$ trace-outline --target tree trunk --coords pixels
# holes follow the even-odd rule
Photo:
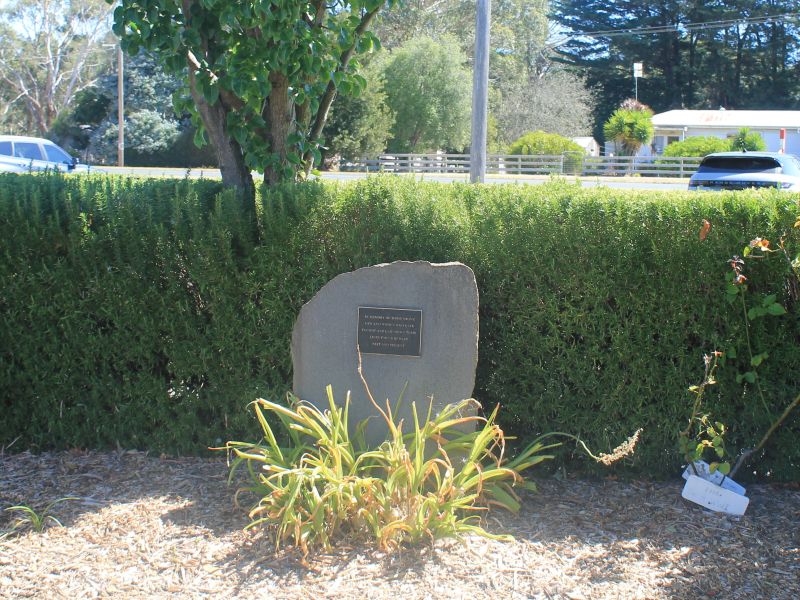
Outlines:
[[[237,189],[241,194],[245,210],[255,217],[255,188],[251,172],[246,165],[241,147],[227,131],[227,116],[228,110],[223,104],[221,99],[214,104],[208,103],[201,92],[197,88],[194,74],[190,68],[190,85],[191,93],[211,143],[216,153],[224,185]]]
[[[293,104],[289,98],[289,80],[283,73],[273,72],[269,76],[271,90],[262,115],[267,123],[267,135],[271,153],[277,154],[277,162],[266,166],[264,174],[264,180],[267,185],[274,185],[284,180],[283,171],[289,164],[287,159],[288,147],[287,141],[288,137],[295,129]]]

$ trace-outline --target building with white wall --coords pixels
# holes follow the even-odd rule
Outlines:
[[[584,150],[588,156],[596,157],[600,155],[600,146],[596,140],[592,137],[572,137],[571,140],[581,146]]]
[[[766,110],[673,110],[657,114],[652,117],[654,129],[653,150],[659,155],[669,143],[695,136],[712,136],[722,138],[733,138],[741,128],[747,128],[752,132],[758,132],[765,141],[768,151],[781,152],[781,130],[785,131],[785,153],[800,155],[800,111]]]

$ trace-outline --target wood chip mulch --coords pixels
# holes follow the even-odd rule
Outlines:
[[[741,519],[712,513],[680,499],[681,480],[665,483],[541,479],[539,494],[527,494],[520,514],[491,512],[486,526],[494,533],[512,533],[517,540],[506,544],[472,536],[388,555],[370,547],[341,545],[333,552],[310,555],[306,561],[294,550],[276,552],[267,531],[243,531],[248,517],[233,504],[233,490],[226,485],[227,471],[224,460],[156,458],[138,451],[0,455],[0,509],[20,503],[38,509],[63,496],[79,497],[52,507],[64,527],[50,526],[39,534],[26,527],[0,541],[0,598],[270,598],[321,598],[550,599],[655,598],[800,599],[800,489],[796,486],[750,486],[751,505]],[[11,528],[16,514],[0,511],[0,532]]]

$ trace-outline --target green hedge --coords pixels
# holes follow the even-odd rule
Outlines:
[[[0,270],[0,409],[0,447],[19,438],[12,448],[129,447],[197,454],[209,445],[257,434],[244,404],[258,396],[281,397],[292,381],[289,347],[293,321],[303,303],[336,274],[371,264],[395,260],[463,261],[475,270],[481,296],[481,338],[476,397],[486,404],[500,403],[503,429],[523,440],[549,430],[579,433],[593,448],[607,451],[638,427],[645,428],[638,454],[615,472],[669,477],[677,475],[676,431],[684,426],[691,400],[687,388],[702,377],[702,354],[738,344],[738,364],[725,364],[709,396],[709,409],[732,429],[729,445],[736,448],[765,431],[769,418],[751,386],[736,383],[736,373],[746,370],[741,313],[725,301],[726,261],[757,235],[777,240],[799,213],[796,198],[775,193],[692,194],[588,189],[560,182],[544,186],[479,186],[430,184],[386,177],[349,184],[304,184],[261,193],[258,228],[247,222],[235,196],[211,182],[11,175],[0,177],[0,233],[4,239]],[[762,261],[749,271],[752,294],[776,293],[790,314],[753,322],[753,346],[771,353],[759,371],[771,412],[776,413],[800,390],[800,322],[798,308],[777,261]],[[759,477],[800,480],[800,415],[794,415],[755,464]],[[591,469],[567,451],[561,463],[569,469]],[[705,242],[697,236],[704,218],[714,225]]]

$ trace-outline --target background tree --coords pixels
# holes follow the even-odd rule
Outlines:
[[[542,129],[565,135],[583,135],[589,132],[594,99],[582,78],[553,67],[553,54],[547,45],[549,4],[547,0],[495,0],[492,4],[492,53],[490,57],[490,125],[496,132],[496,140],[489,142],[497,151],[527,131]],[[385,48],[394,49],[417,37],[428,37],[437,41],[454,40],[470,60],[473,54],[475,18],[474,0],[409,0],[400,10],[382,14],[377,19],[376,30]]]
[[[614,142],[615,148],[618,153],[625,156],[634,156],[642,146],[650,141],[653,137],[652,110],[640,103],[628,98],[611,116],[604,126],[605,140]]]
[[[190,123],[181,124],[173,109],[172,94],[181,89],[181,83],[175,76],[165,73],[154,58],[142,51],[132,57],[127,58],[124,72],[125,142],[126,152],[147,154],[162,151],[169,147],[180,133]],[[105,73],[97,78],[95,85],[79,94],[72,108],[61,115],[50,131],[51,136],[63,145],[81,151],[92,162],[110,162],[116,159],[118,90],[116,69],[107,69]]]
[[[541,76],[532,78],[521,84],[517,82],[508,82],[502,91],[495,111],[499,129],[502,133],[502,141],[507,144],[529,131],[541,130],[567,137],[587,135],[591,132],[594,103],[594,96],[587,88],[582,78],[562,69],[547,69]]]
[[[62,112],[71,105],[78,93],[92,85],[99,65],[109,61],[113,54],[101,46],[109,33],[109,15],[112,8],[103,0],[8,0],[0,6],[0,95],[8,130],[44,136]]]
[[[789,109],[798,106],[797,78],[800,37],[797,21],[779,16],[797,13],[800,8],[799,0],[722,0],[710,3],[699,0],[671,0],[666,2],[581,0],[552,0],[553,18],[568,34],[559,49],[561,59],[584,70],[589,87],[598,89],[598,102],[594,117],[595,135],[600,136],[603,124],[623,99],[633,92],[632,63],[642,61],[645,65],[645,79],[639,82],[639,97],[658,112],[674,108],[704,109],[729,108]],[[568,32],[606,32],[595,36],[572,35]],[[641,29],[660,28],[655,32]]]
[[[331,108],[331,112],[323,132],[326,143],[325,157],[339,156],[351,160],[363,157],[374,157],[383,152],[391,135],[391,129],[394,123],[394,115],[386,104],[385,83],[374,63],[361,71],[367,84],[359,96],[337,96]]]
[[[176,76],[165,72],[154,57],[143,51],[127,59],[124,75],[125,139],[127,156],[155,154],[167,150],[175,141],[182,130],[190,126],[188,119],[181,125],[173,107],[172,96],[182,90],[182,84]],[[116,72],[100,78],[99,84],[109,101],[109,111],[93,133],[89,150],[91,154],[106,161],[112,161],[116,155],[116,142],[118,133],[117,100],[118,90]]]
[[[471,111],[471,73],[465,66],[467,59],[453,39],[437,42],[429,38],[419,38],[410,41],[384,58],[382,71],[385,79],[385,88],[388,107],[396,115],[388,150],[395,152],[423,152],[441,149],[461,149],[468,143]]]
[[[278,0],[268,3],[252,0],[233,3],[216,0],[123,0],[115,12],[115,33],[121,36],[128,54],[135,54],[141,46],[154,53],[168,70],[183,77],[193,101],[177,108],[190,112],[198,129],[198,142],[208,138],[216,151],[224,183],[241,189],[249,199],[255,198],[251,168],[263,173],[268,184],[295,177],[304,167],[307,171],[320,157],[321,135],[330,106],[338,92],[349,94],[365,85],[354,56],[371,51],[378,41],[367,29],[384,4],[383,0],[337,0],[333,2]]]

